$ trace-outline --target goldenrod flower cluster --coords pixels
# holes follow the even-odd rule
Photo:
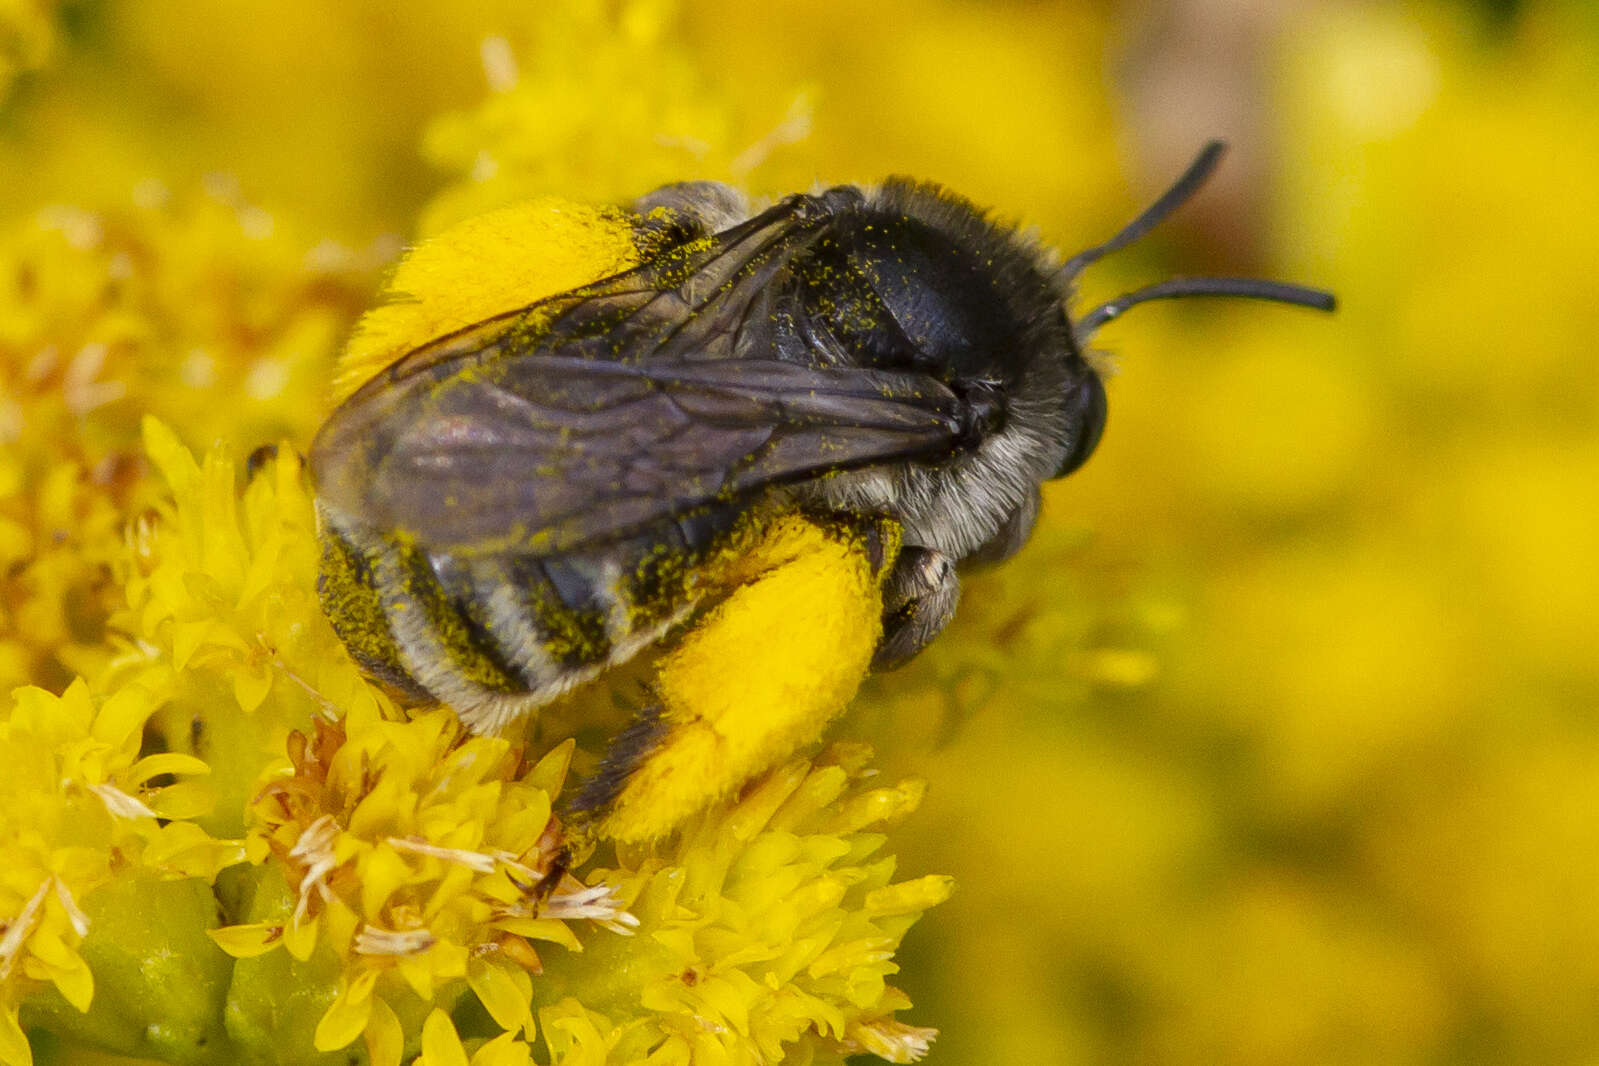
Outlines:
[[[118,571],[128,604],[112,621],[123,650],[92,682],[75,681],[62,696],[26,687],[13,696],[4,739],[18,767],[0,792],[9,922],[1,940],[7,1063],[30,1061],[20,1023],[123,1052],[185,1062],[233,1053],[293,1062],[360,1043],[374,1063],[452,1060],[474,1046],[473,1062],[527,1062],[535,1042],[556,1061],[760,1062],[800,1049],[815,1058],[865,1049],[897,1062],[918,1058],[933,1034],[894,1019],[909,1001],[888,983],[897,942],[919,914],[948,895],[945,878],[896,882],[877,827],[915,809],[921,786],[867,784],[867,752],[842,748],[817,765],[790,763],[732,806],[714,810],[660,849],[633,849],[608,867],[583,867],[554,810],[574,748],[569,740],[539,754],[507,739],[468,736],[446,708],[404,717],[348,661],[316,603],[314,515],[299,461],[286,449],[256,463],[249,479],[219,450],[198,463],[163,423],[148,419],[143,446],[170,493],[132,525]],[[194,954],[184,997],[141,984],[148,966],[128,926],[149,945]],[[126,888],[164,881],[183,888],[171,900]]]
[[[13,282],[0,296],[0,668],[12,694],[1,725],[14,770],[0,785],[0,1062],[68,1061],[92,1048],[153,1060],[306,1062],[353,1053],[375,1064],[828,1062],[862,1052],[900,1063],[921,1057],[934,1033],[897,1019],[910,1000],[890,982],[901,937],[922,912],[948,896],[948,878],[898,879],[881,830],[918,806],[920,785],[878,783],[859,744],[792,761],[659,844],[619,848],[563,824],[558,803],[572,759],[595,760],[550,730],[521,739],[469,736],[448,709],[402,711],[352,665],[316,602],[318,544],[310,490],[297,453],[327,409],[334,357],[375,277],[373,258],[311,241],[213,175],[192,197],[143,180],[129,203],[105,210],[51,207],[16,223],[0,251]],[[635,121],[653,127],[676,109],[690,127],[722,105],[697,95],[693,65],[663,43],[666,10],[638,4],[620,22],[573,4],[541,28],[546,60],[583,38],[614,65],[657,70],[667,82],[620,89],[605,109],[649,103]],[[440,124],[430,142],[441,153],[477,122],[498,145],[592,88],[570,64],[497,92],[480,116]],[[506,168],[520,183],[477,190],[478,205],[605,172],[610,199],[672,177],[674,147],[651,167],[623,168],[627,135],[565,175]],[[555,161],[602,126],[584,120],[563,140],[549,132],[540,158]],[[429,218],[477,208],[441,198]],[[491,75],[506,57],[484,45]]]

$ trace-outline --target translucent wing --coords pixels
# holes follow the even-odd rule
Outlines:
[[[949,454],[962,438],[963,403],[931,376],[759,358],[770,336],[768,297],[772,278],[826,226],[827,210],[806,197],[786,203],[676,259],[671,257],[439,340],[400,361],[336,411],[313,444],[312,467],[321,500],[348,521],[412,536],[432,550],[521,550],[550,555],[605,541],[699,506],[737,501],[775,485],[866,465]]]

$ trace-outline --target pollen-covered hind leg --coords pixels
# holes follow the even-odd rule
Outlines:
[[[882,577],[893,560],[897,530],[844,528],[797,517],[781,519],[745,560],[765,564],[739,583],[664,656],[657,674],[658,713],[645,716],[615,742],[603,768],[575,805],[598,813],[600,833],[624,841],[645,841],[666,835],[691,816],[818,737],[826,725],[844,709],[865,676],[882,631]]]

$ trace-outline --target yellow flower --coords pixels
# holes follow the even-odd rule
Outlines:
[[[469,1059],[454,1026],[442,1010],[435,1009],[428,1017],[422,1029],[421,1053],[412,1066],[526,1066],[531,1062],[530,1047],[509,1032],[481,1044]]]
[[[447,708],[415,709],[407,719],[351,665],[315,601],[315,519],[298,460],[283,451],[244,483],[222,450],[197,462],[159,422],[145,424],[146,449],[173,494],[135,529],[121,569],[130,605],[115,618],[135,644],[96,681],[109,706],[135,706],[168,751],[111,783],[172,821],[161,830],[204,856],[247,860],[217,885],[225,926],[198,925],[234,960],[215,999],[213,1028],[240,1050],[299,1062],[363,1039],[372,1062],[390,1065],[419,1050],[430,1060],[499,1062],[518,1062],[536,1038],[561,1060],[757,1062],[796,1052],[824,1058],[865,1051],[899,1062],[917,1057],[932,1033],[894,1020],[908,1001],[887,982],[900,938],[918,915],[949,892],[943,877],[896,884],[878,827],[915,809],[921,786],[872,787],[865,749],[841,747],[816,765],[795,761],[762,779],[740,799],[711,809],[657,849],[623,848],[600,866],[584,863],[596,844],[567,839],[555,808],[575,746],[569,740],[531,749],[506,738],[469,736]],[[182,782],[141,801],[136,775],[206,767],[222,780],[206,791]],[[243,849],[224,850],[211,836],[236,826],[247,832]],[[105,1046],[139,1049],[106,1024]],[[66,1015],[39,1014],[57,1032]],[[217,863],[192,871],[211,878]]]
[[[918,780],[872,788],[868,748],[838,744],[814,763],[798,759],[772,772],[733,803],[717,807],[689,824],[673,842],[656,851],[624,849],[617,866],[595,872],[639,918],[635,940],[590,942],[582,954],[550,959],[535,993],[545,1040],[555,1061],[685,1063],[762,1063],[792,1056],[801,1061],[831,1061],[863,1051],[897,1062],[915,1061],[935,1034],[894,1020],[910,1001],[886,979],[899,970],[893,958],[906,931],[925,910],[948,897],[952,881],[936,876],[894,882],[895,859],[879,854],[886,840],[880,830],[916,809],[924,788]]]
[[[184,818],[194,812],[195,796],[184,783],[158,785],[168,775],[203,775],[209,770],[201,760],[174,752],[139,756],[143,726],[158,701],[150,691],[132,685],[102,701],[95,701],[85,683],[77,680],[60,697],[36,688],[17,689],[0,730],[0,742],[7,754],[7,773],[0,776],[0,849],[7,858],[0,876],[0,1043],[0,1063],[14,1064],[32,1061],[16,1016],[23,1000],[49,985],[77,1012],[88,1012],[95,995],[95,978],[79,949],[92,928],[84,900],[102,886],[149,872],[172,878],[208,878],[242,857],[242,847],[212,839]]]
[[[56,24],[59,4],[53,1],[21,4],[8,4],[0,14],[0,102],[4,101],[14,81],[21,73],[47,66],[56,47]]]
[[[217,810],[204,823],[218,835],[242,835],[245,807],[262,766],[282,753],[290,731],[308,729],[314,717],[338,714],[376,715],[387,700],[361,677],[320,612],[315,591],[317,549],[314,513],[298,459],[285,451],[282,460],[265,462],[239,494],[239,472],[223,450],[198,464],[167,427],[151,419],[144,428],[149,457],[174,494],[135,525],[129,551],[121,564],[128,605],[114,617],[114,627],[133,641],[133,648],[113,665],[106,683],[126,684],[134,676],[163,691],[167,700],[151,726],[164,748],[201,755],[216,771]]]
[[[563,837],[552,811],[572,749],[562,744],[528,767],[520,747],[502,739],[466,736],[451,711],[437,709],[403,722],[353,716],[340,725],[318,722],[313,735],[292,734],[288,768],[269,770],[251,808],[249,857],[281,874],[283,892],[261,883],[250,922],[214,934],[225,950],[240,957],[235,986],[259,999],[251,985],[285,972],[303,982],[301,970],[266,966],[254,958],[282,946],[297,961],[336,958],[337,992],[309,1034],[286,1029],[276,1008],[234,1026],[235,1040],[269,1050],[309,1039],[320,1052],[344,1047],[364,1032],[374,1063],[398,1062],[400,1024],[432,1002],[454,1003],[464,981],[493,1020],[504,1030],[534,1032],[529,998],[539,959],[530,939],[579,946],[561,917],[590,918],[624,936],[634,923],[603,888],[592,892],[563,874]]]
[[[165,417],[200,441],[228,440],[245,451],[288,434],[303,440],[320,416],[336,343],[363,299],[374,265],[329,247],[310,255],[306,243],[226,189],[183,203],[155,186],[144,186],[140,206],[106,213],[56,206],[0,233],[0,269],[15,283],[0,287],[0,690],[31,682],[59,691],[77,674],[93,674],[109,656],[104,624],[118,597],[109,570],[122,545],[121,525],[151,502],[138,462],[139,422],[147,413]]]
[[[428,128],[423,151],[442,170],[458,175],[457,183],[435,198],[422,218],[421,231],[428,234],[486,210],[537,197],[561,195],[596,203],[622,203],[662,184],[693,179],[744,180],[777,146],[803,137],[808,129],[808,109],[802,94],[786,110],[750,118],[732,105],[739,97],[709,80],[714,70],[694,61],[673,31],[678,5],[670,0],[629,0],[614,6],[566,1],[539,6],[536,18],[517,25],[526,35],[489,36],[483,44],[483,61],[491,92],[474,110],[442,116]]]

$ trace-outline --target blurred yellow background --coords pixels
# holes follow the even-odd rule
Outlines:
[[[955,2],[456,3],[65,0],[0,13],[0,221],[10,233],[67,206],[115,212],[192,199],[225,205],[272,256],[346,256],[363,292],[406,237],[529,192],[615,200],[681,177],[718,177],[767,193],[904,172],[937,180],[1032,226],[1064,253],[1105,238],[1163,188],[1210,136],[1234,145],[1216,183],[1153,238],[1090,272],[1081,306],[1174,272],[1246,272],[1328,286],[1343,300],[1335,319],[1274,307],[1198,301],[1141,308],[1099,335],[1114,370],[1107,436],[1086,469],[1049,489],[1042,529],[1016,561],[969,582],[957,623],[912,667],[874,680],[843,731],[873,740],[889,771],[927,775],[930,799],[896,839],[903,874],[953,872],[958,892],[911,934],[900,982],[917,1002],[909,1019],[942,1029],[931,1063],[1570,1063],[1599,1061],[1599,375],[1593,265],[1599,243],[1599,16],[1590,2]],[[177,420],[195,446],[229,435],[242,452],[282,431],[303,442],[321,411],[276,409],[261,388],[230,409]],[[285,349],[297,373],[322,373],[357,298]]]

